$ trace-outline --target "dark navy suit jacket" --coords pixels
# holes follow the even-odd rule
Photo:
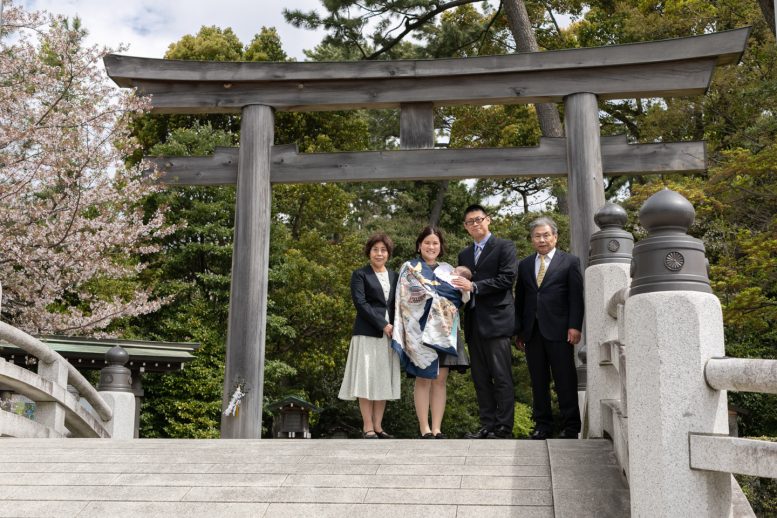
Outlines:
[[[492,235],[488,240],[476,265],[474,259],[474,244],[467,247],[458,256],[458,264],[469,268],[472,272],[472,282],[477,286],[477,292],[465,307],[464,329],[466,337],[471,337],[473,330],[477,330],[477,335],[482,338],[511,337],[513,333],[515,313],[512,289],[515,278],[517,266],[515,244],[511,241],[497,238]]]
[[[395,296],[398,274],[388,269],[390,285],[390,291],[388,301],[384,296],[382,287],[372,267],[368,264],[364,267],[356,270],[352,273],[350,286],[352,298],[357,313],[353,328],[352,335],[359,335],[375,337],[383,337],[383,329],[394,319]],[[385,319],[387,309],[389,314],[389,321]]]
[[[568,328],[582,330],[584,307],[583,282],[579,259],[575,256],[557,249],[547,269],[541,287],[537,286],[535,271],[536,252],[520,261],[516,286],[516,323],[515,334],[527,341],[531,338],[535,322],[539,323],[541,335],[547,340],[556,341],[566,341]]]

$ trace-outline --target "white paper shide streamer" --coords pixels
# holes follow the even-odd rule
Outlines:
[[[242,400],[246,394],[242,389],[242,385],[238,385],[233,393],[231,397],[228,405],[224,413],[225,416],[239,416],[239,408]]]

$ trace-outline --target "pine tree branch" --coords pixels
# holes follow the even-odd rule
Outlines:
[[[377,50],[365,58],[368,60],[372,60],[377,58],[390,50],[402,41],[405,36],[423,25],[428,21],[438,15],[450,9],[464,5],[478,2],[480,0],[455,0],[441,5],[439,5],[434,9],[417,18],[411,23],[409,18],[405,16],[405,27],[401,33],[384,44]]]

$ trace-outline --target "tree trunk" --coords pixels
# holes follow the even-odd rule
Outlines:
[[[447,193],[449,182],[449,180],[443,180],[436,183],[438,187],[434,204],[431,211],[429,221],[429,225],[435,227],[439,226],[439,222],[441,217],[441,213],[445,197]]]
[[[509,26],[519,52],[540,52],[523,0],[504,0],[503,3]],[[542,135],[546,137],[564,137],[563,128],[558,111],[555,104],[542,103],[535,106]],[[563,213],[568,213],[566,190],[562,188],[558,188],[553,191],[558,201],[559,210]]]
[[[771,32],[777,36],[777,32],[775,26],[776,21],[775,16],[775,9],[777,5],[775,5],[774,0],[758,0],[759,5],[766,21],[771,30]]]

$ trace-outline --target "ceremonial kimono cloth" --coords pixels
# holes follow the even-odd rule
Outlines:
[[[399,355],[401,365],[408,375],[431,379],[435,379],[439,373],[441,353],[455,358],[459,356],[458,348],[459,320],[458,308],[461,304],[461,292],[447,282],[441,280],[435,275],[435,271],[420,258],[405,263],[400,270],[396,293],[394,327],[392,335],[392,346]],[[440,263],[437,268],[448,272],[453,268],[446,263]]]

